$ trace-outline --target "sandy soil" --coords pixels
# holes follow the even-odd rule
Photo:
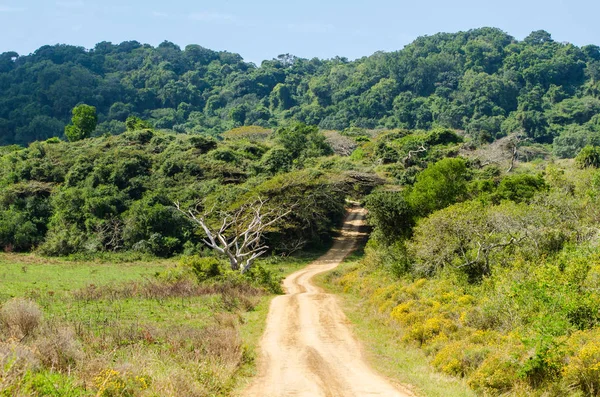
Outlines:
[[[401,391],[371,369],[364,359],[360,344],[352,334],[349,323],[333,295],[326,293],[311,283],[312,277],[335,268],[353,250],[360,234],[358,229],[364,222],[365,210],[355,207],[348,213],[341,236],[326,254],[305,268],[287,277],[283,283],[287,294],[275,298],[271,303],[266,329],[261,341],[261,354],[259,360],[259,374],[253,383],[241,394],[246,397],[308,396],[312,397],[325,396],[351,397],[356,396],[412,396],[406,392]]]

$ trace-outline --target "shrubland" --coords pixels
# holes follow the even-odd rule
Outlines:
[[[355,258],[328,276],[328,283],[361,299],[371,316],[390,329],[392,337],[423,352],[434,370],[460,379],[479,395],[600,396],[600,318],[598,224],[600,220],[599,47],[554,42],[547,32],[537,31],[520,42],[497,29],[482,29],[423,37],[396,53],[380,53],[351,62],[344,59],[307,60],[285,55],[256,67],[234,54],[190,46],[183,51],[168,41],[155,48],[135,42],[98,44],[92,51],[66,46],[46,46],[28,56],[0,54],[0,132],[0,188],[0,261],[4,261],[0,274],[0,391],[6,395],[225,395],[251,369],[254,342],[259,335],[268,297],[281,291],[279,276],[329,244],[343,215],[345,199],[361,200],[369,211],[368,220],[373,229],[362,258]],[[267,254],[245,274],[231,271],[202,241],[206,237],[185,211],[201,214],[209,228],[220,228],[224,214],[234,214],[257,200],[284,217],[263,231]]]
[[[317,159],[333,153],[324,136],[315,128],[302,125],[293,125],[269,134],[268,140],[255,139],[252,131],[232,133],[230,138],[220,142],[203,135],[189,135],[160,132],[149,129],[128,131],[118,136],[108,136],[69,143],[53,140],[34,143],[27,148],[7,147],[0,156],[0,247],[6,251],[28,251],[34,249],[47,255],[61,255],[129,251],[165,257],[183,253],[197,253],[203,250],[202,233],[196,233],[191,221],[174,207],[174,203],[212,214],[211,222],[219,223],[218,212],[238,209],[247,201],[261,197],[269,208],[298,208],[267,232],[267,240],[272,249],[281,251],[294,242],[301,242],[300,248],[309,243],[314,247],[328,243],[330,231],[341,219],[345,197],[349,188],[343,173],[358,168],[332,157],[329,162]],[[337,167],[348,167],[339,174]],[[337,173],[336,179],[328,176]]]
[[[598,208],[600,172],[594,158],[597,147],[582,148],[575,161],[551,159],[520,162],[507,173],[511,151],[499,156],[505,160],[482,164],[480,153],[497,149],[492,145],[469,149],[467,141],[460,150],[464,157],[432,159],[424,170],[417,173],[411,184],[382,187],[364,198],[373,230],[362,259],[345,264],[342,269],[329,275],[328,281],[348,293],[362,296],[371,314],[395,330],[395,337],[424,351],[431,365],[444,374],[463,378],[474,391],[482,395],[570,395],[595,396],[600,394],[597,347],[600,301],[598,290]]]

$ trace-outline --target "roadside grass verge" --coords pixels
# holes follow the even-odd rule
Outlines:
[[[363,255],[362,247],[348,257],[339,267],[328,273],[319,276],[315,282],[323,288],[337,295],[344,312],[352,324],[354,333],[363,345],[365,355],[369,363],[381,374],[387,377],[395,383],[419,396],[434,397],[467,397],[476,395],[462,380],[441,374],[434,370],[422,349],[403,343],[400,331],[394,328],[385,317],[369,304],[365,298],[346,291],[334,280],[340,275],[353,268]]]

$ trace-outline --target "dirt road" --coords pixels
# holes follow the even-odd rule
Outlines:
[[[262,338],[258,377],[242,395],[246,397],[319,396],[343,397],[364,396],[387,396],[406,397],[411,395],[399,391],[384,378],[375,373],[367,364],[362,356],[360,344],[351,333],[348,321],[338,304],[334,295],[327,294],[310,282],[315,275],[334,269],[352,251],[359,235],[359,227],[364,221],[365,211],[355,206],[346,218],[342,234],[326,254],[305,268],[287,277],[284,282],[287,294],[275,298],[271,304],[265,333]]]

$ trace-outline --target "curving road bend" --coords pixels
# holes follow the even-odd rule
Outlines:
[[[310,282],[314,276],[335,268],[354,248],[360,234],[359,229],[364,222],[365,210],[354,206],[347,215],[341,235],[326,254],[305,268],[287,277],[283,283],[287,294],[275,298],[271,303],[265,332],[262,338],[259,362],[259,373],[256,380],[241,394],[246,397],[273,397],[294,396],[317,397],[321,396],[334,397],[383,396],[406,397],[413,395],[400,391],[384,378],[373,371],[363,357],[360,344],[351,333],[349,322],[337,303],[335,296],[326,293]]]

